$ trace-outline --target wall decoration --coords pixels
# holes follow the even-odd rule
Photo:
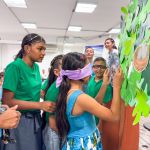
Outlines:
[[[149,46],[147,45],[140,45],[142,46],[138,46],[135,51],[134,54],[133,62],[135,70],[139,72],[141,72],[145,69],[146,69],[149,59]]]
[[[124,81],[122,87],[121,93],[122,97],[126,104],[134,107],[133,116],[135,116],[135,120],[134,120],[133,124],[137,124],[140,120],[141,115],[146,117],[150,115],[150,62],[149,58],[150,52],[150,0],[132,0],[130,4],[126,7],[122,7],[121,10],[123,14],[121,23],[121,32],[119,36],[120,41],[119,45],[120,57],[120,62],[125,76],[124,77]]]

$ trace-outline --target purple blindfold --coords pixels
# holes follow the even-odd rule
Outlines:
[[[66,76],[70,79],[75,80],[79,80],[84,78],[88,76],[91,76],[92,74],[91,64],[89,64],[84,67],[84,68],[76,70],[61,70],[60,75],[57,79],[56,82],[56,87],[59,87],[62,81],[64,75],[65,76]]]

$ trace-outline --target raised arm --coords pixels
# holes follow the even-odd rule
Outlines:
[[[120,68],[116,73],[113,83],[113,98],[111,108],[109,109],[101,105],[91,97],[85,94],[80,95],[77,100],[77,102],[80,107],[83,111],[85,111],[89,112],[98,117],[104,120],[111,121],[115,121],[119,120],[120,116],[120,100],[121,102],[120,93],[121,87],[123,79],[123,74]]]
[[[103,82],[101,87],[96,97],[95,98],[101,105],[103,102],[104,97],[108,86],[110,84],[110,80],[109,71],[110,70],[106,69],[103,76]]]

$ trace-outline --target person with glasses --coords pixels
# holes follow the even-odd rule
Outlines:
[[[46,47],[45,41],[42,37],[34,33],[32,33],[25,36],[22,40],[21,49],[16,56],[14,61],[7,65],[5,72],[5,76],[3,84],[3,93],[2,102],[10,107],[18,104],[18,109],[21,113],[21,118],[18,127],[15,129],[10,130],[10,136],[17,141],[15,143],[1,144],[0,150],[42,150],[43,143],[42,140],[42,121],[40,111],[41,110],[48,112],[53,112],[55,108],[55,104],[51,102],[45,101],[40,103],[40,94],[41,86],[42,82],[39,70],[39,66],[35,62],[42,62],[45,55],[45,51]]]
[[[107,67],[105,58],[99,57],[94,60],[93,66],[92,68],[95,74],[90,80],[88,84],[87,93],[89,95],[94,98],[97,96],[99,91],[101,92],[100,99],[102,104],[106,107],[110,109],[112,101],[113,93],[113,89],[110,83],[110,74]],[[119,123],[118,121],[116,122],[109,122],[104,120],[100,120],[99,122],[99,118],[95,117],[96,124],[99,128],[100,132],[101,132],[102,144],[104,150],[110,150],[108,149],[117,150],[118,148],[118,144],[119,126],[118,128]],[[106,77],[107,71],[109,74],[109,80],[106,80],[105,75]]]
[[[103,75],[107,74],[105,72],[105,71],[108,72],[106,65],[106,61],[105,59],[101,57],[98,57],[94,60],[92,68],[95,75],[91,77],[88,83],[88,85],[86,93],[90,96],[94,98],[96,97],[100,89],[103,90],[102,94],[101,95],[101,103],[105,103],[104,104],[109,102],[112,98],[112,86],[110,85],[108,80],[103,79]],[[95,117],[96,125],[100,124],[99,123],[99,118],[97,117]],[[101,89],[101,88],[103,84],[103,88]]]

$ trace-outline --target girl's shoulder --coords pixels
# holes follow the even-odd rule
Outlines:
[[[117,49],[113,49],[112,53],[118,55],[118,50]]]

